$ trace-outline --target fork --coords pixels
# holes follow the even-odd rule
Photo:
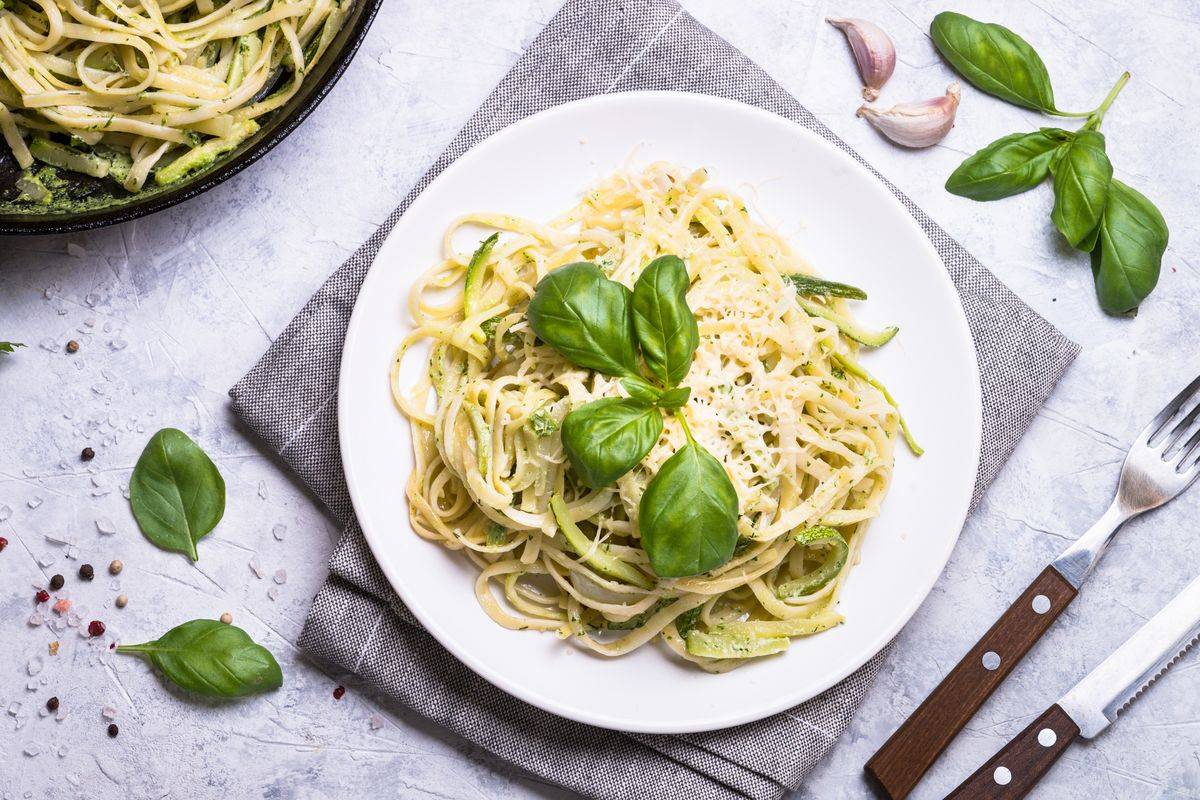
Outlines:
[[[1051,562],[865,765],[865,770],[885,796],[894,800],[905,798],[962,728],[1072,601],[1122,525],[1134,517],[1167,503],[1191,485],[1200,473],[1200,429],[1191,431],[1200,415],[1200,376],[1180,392],[1140,433],[1124,459],[1116,495],[1109,508],[1093,526]]]

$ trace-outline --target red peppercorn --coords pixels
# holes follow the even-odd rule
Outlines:
[[[35,598],[36,603],[42,603],[47,602],[50,598],[50,593],[43,589],[37,591]]]
[[[346,690],[344,686],[340,685],[333,690],[333,696],[335,700],[340,700],[344,695]]]
[[[93,620],[88,625],[87,631],[91,637],[97,637],[103,635],[105,631],[105,626],[100,620]]]
[[[8,540],[4,537],[0,537],[0,551],[2,551],[6,548],[8,544]]]

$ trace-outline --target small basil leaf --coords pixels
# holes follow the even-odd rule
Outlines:
[[[690,282],[685,265],[678,256],[664,254],[647,265],[636,282],[633,292],[633,308],[634,326],[649,372],[667,387],[677,386],[689,371],[699,340],[698,326],[685,298]]]
[[[25,344],[14,342],[0,341],[0,353],[13,353],[16,348],[25,347]]]
[[[254,642],[245,631],[235,626],[208,619],[188,621],[172,629],[158,640],[136,645],[121,645],[116,648],[117,652],[144,656],[170,680],[181,688],[209,697],[234,698],[277,689],[282,685],[282,670],[270,651]]]
[[[1072,246],[1082,249],[1092,232],[1097,230],[1107,199],[1112,178],[1112,166],[1106,154],[1104,136],[1097,131],[1081,130],[1066,148],[1056,165],[1054,181],[1055,201],[1051,216],[1053,223]]]
[[[635,467],[657,442],[663,428],[662,413],[647,403],[633,399],[609,397],[594,401],[571,411],[563,421],[561,437],[564,449],[575,471],[583,483],[592,488],[604,488]]]
[[[732,556],[737,541],[738,497],[721,463],[694,441],[690,441],[665,462],[642,494],[639,507],[639,526],[642,545],[649,557],[652,568],[660,577],[682,577],[706,572],[726,563]]]
[[[527,309],[530,326],[538,337],[551,346],[575,365],[613,376],[637,376],[638,365],[631,311],[631,294],[625,286],[607,278],[595,264],[578,262],[555,269],[540,281]]]
[[[634,377],[630,377],[619,380],[621,384],[632,398],[652,404],[658,401],[662,394],[662,391],[640,378]]]
[[[185,553],[194,561],[198,560],[196,544],[214,528],[222,518],[225,507],[225,484],[217,468],[205,452],[184,432],[166,427],[154,434],[143,451],[134,469],[129,483],[130,501],[133,514],[146,538],[162,549]]]
[[[1138,191],[1115,179],[1111,183],[1108,198],[1101,221],[1098,242],[1091,254],[1098,298],[1102,309],[1111,314],[1128,314],[1134,312],[1157,284],[1163,255],[1168,244],[1169,232],[1166,223],[1158,209]]]
[[[1018,194],[1035,187],[1045,179],[1059,147],[1071,140],[1071,133],[1058,129],[1043,129],[1035,132],[1011,134],[994,141],[966,159],[948,178],[945,187],[952,194],[980,201],[990,201]]]
[[[941,12],[931,23],[930,34],[936,48],[958,73],[979,89],[1014,104],[1039,111],[1055,111],[1055,106],[1052,86],[1045,65],[1035,50],[1021,37],[1001,25],[981,22],[955,12]]]
[[[656,405],[661,408],[668,409],[675,409],[680,407],[687,403],[690,398],[691,392],[690,387],[682,386],[666,391],[658,399]]]

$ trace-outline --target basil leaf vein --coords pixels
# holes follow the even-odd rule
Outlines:
[[[129,487],[132,512],[146,538],[162,549],[185,553],[194,561],[198,560],[197,543],[219,523],[225,510],[225,483],[215,465],[204,451],[184,432],[166,427],[154,434],[141,454],[131,476]]]

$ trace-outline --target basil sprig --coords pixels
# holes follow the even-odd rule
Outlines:
[[[699,343],[698,325],[685,297],[690,281],[683,260],[667,254],[646,265],[632,292],[588,263],[571,264],[552,271],[538,285],[527,314],[534,333],[575,365],[617,377],[630,396],[601,398],[570,411],[562,423],[561,439],[568,459],[581,484],[597,489],[608,486],[637,466],[662,436],[664,412],[674,413],[684,428],[688,443],[664,463],[643,494],[639,508],[641,542],[657,575],[674,578],[708,571],[730,560],[737,537],[738,503],[736,491],[722,464],[693,439],[683,412],[692,390],[679,384],[687,375]],[[642,358],[648,375],[641,373]]]
[[[223,478],[207,454],[186,434],[176,429],[167,428],[159,431],[148,442],[134,469],[129,483],[130,503],[135,518],[145,537],[162,549],[185,553],[194,561],[198,560],[197,543],[219,523],[225,510],[225,486]]]
[[[1132,314],[1156,286],[1169,236],[1163,216],[1145,196],[1113,179],[1104,136],[1099,132],[1104,116],[1130,76],[1124,72],[1102,103],[1091,112],[1062,112],[1056,107],[1052,87],[1044,63],[1030,44],[1004,26],[981,22],[957,13],[943,12],[934,18],[930,32],[936,48],[959,73],[978,88],[1011,103],[1058,117],[1085,118],[1085,124],[1077,131],[1049,128],[1002,137],[967,158],[949,177],[945,186],[951,193],[985,202],[1031,190],[1052,174],[1055,200],[1050,220],[1072,247],[1090,253],[1100,307],[1109,314]]]
[[[13,353],[16,348],[24,347],[24,343],[0,341],[0,353]]]
[[[276,689],[282,685],[282,670],[271,652],[254,642],[242,628],[211,619],[198,619],[181,624],[154,641],[133,645],[120,645],[115,649],[118,653],[144,656],[171,681],[181,688],[209,697],[235,698]]]

